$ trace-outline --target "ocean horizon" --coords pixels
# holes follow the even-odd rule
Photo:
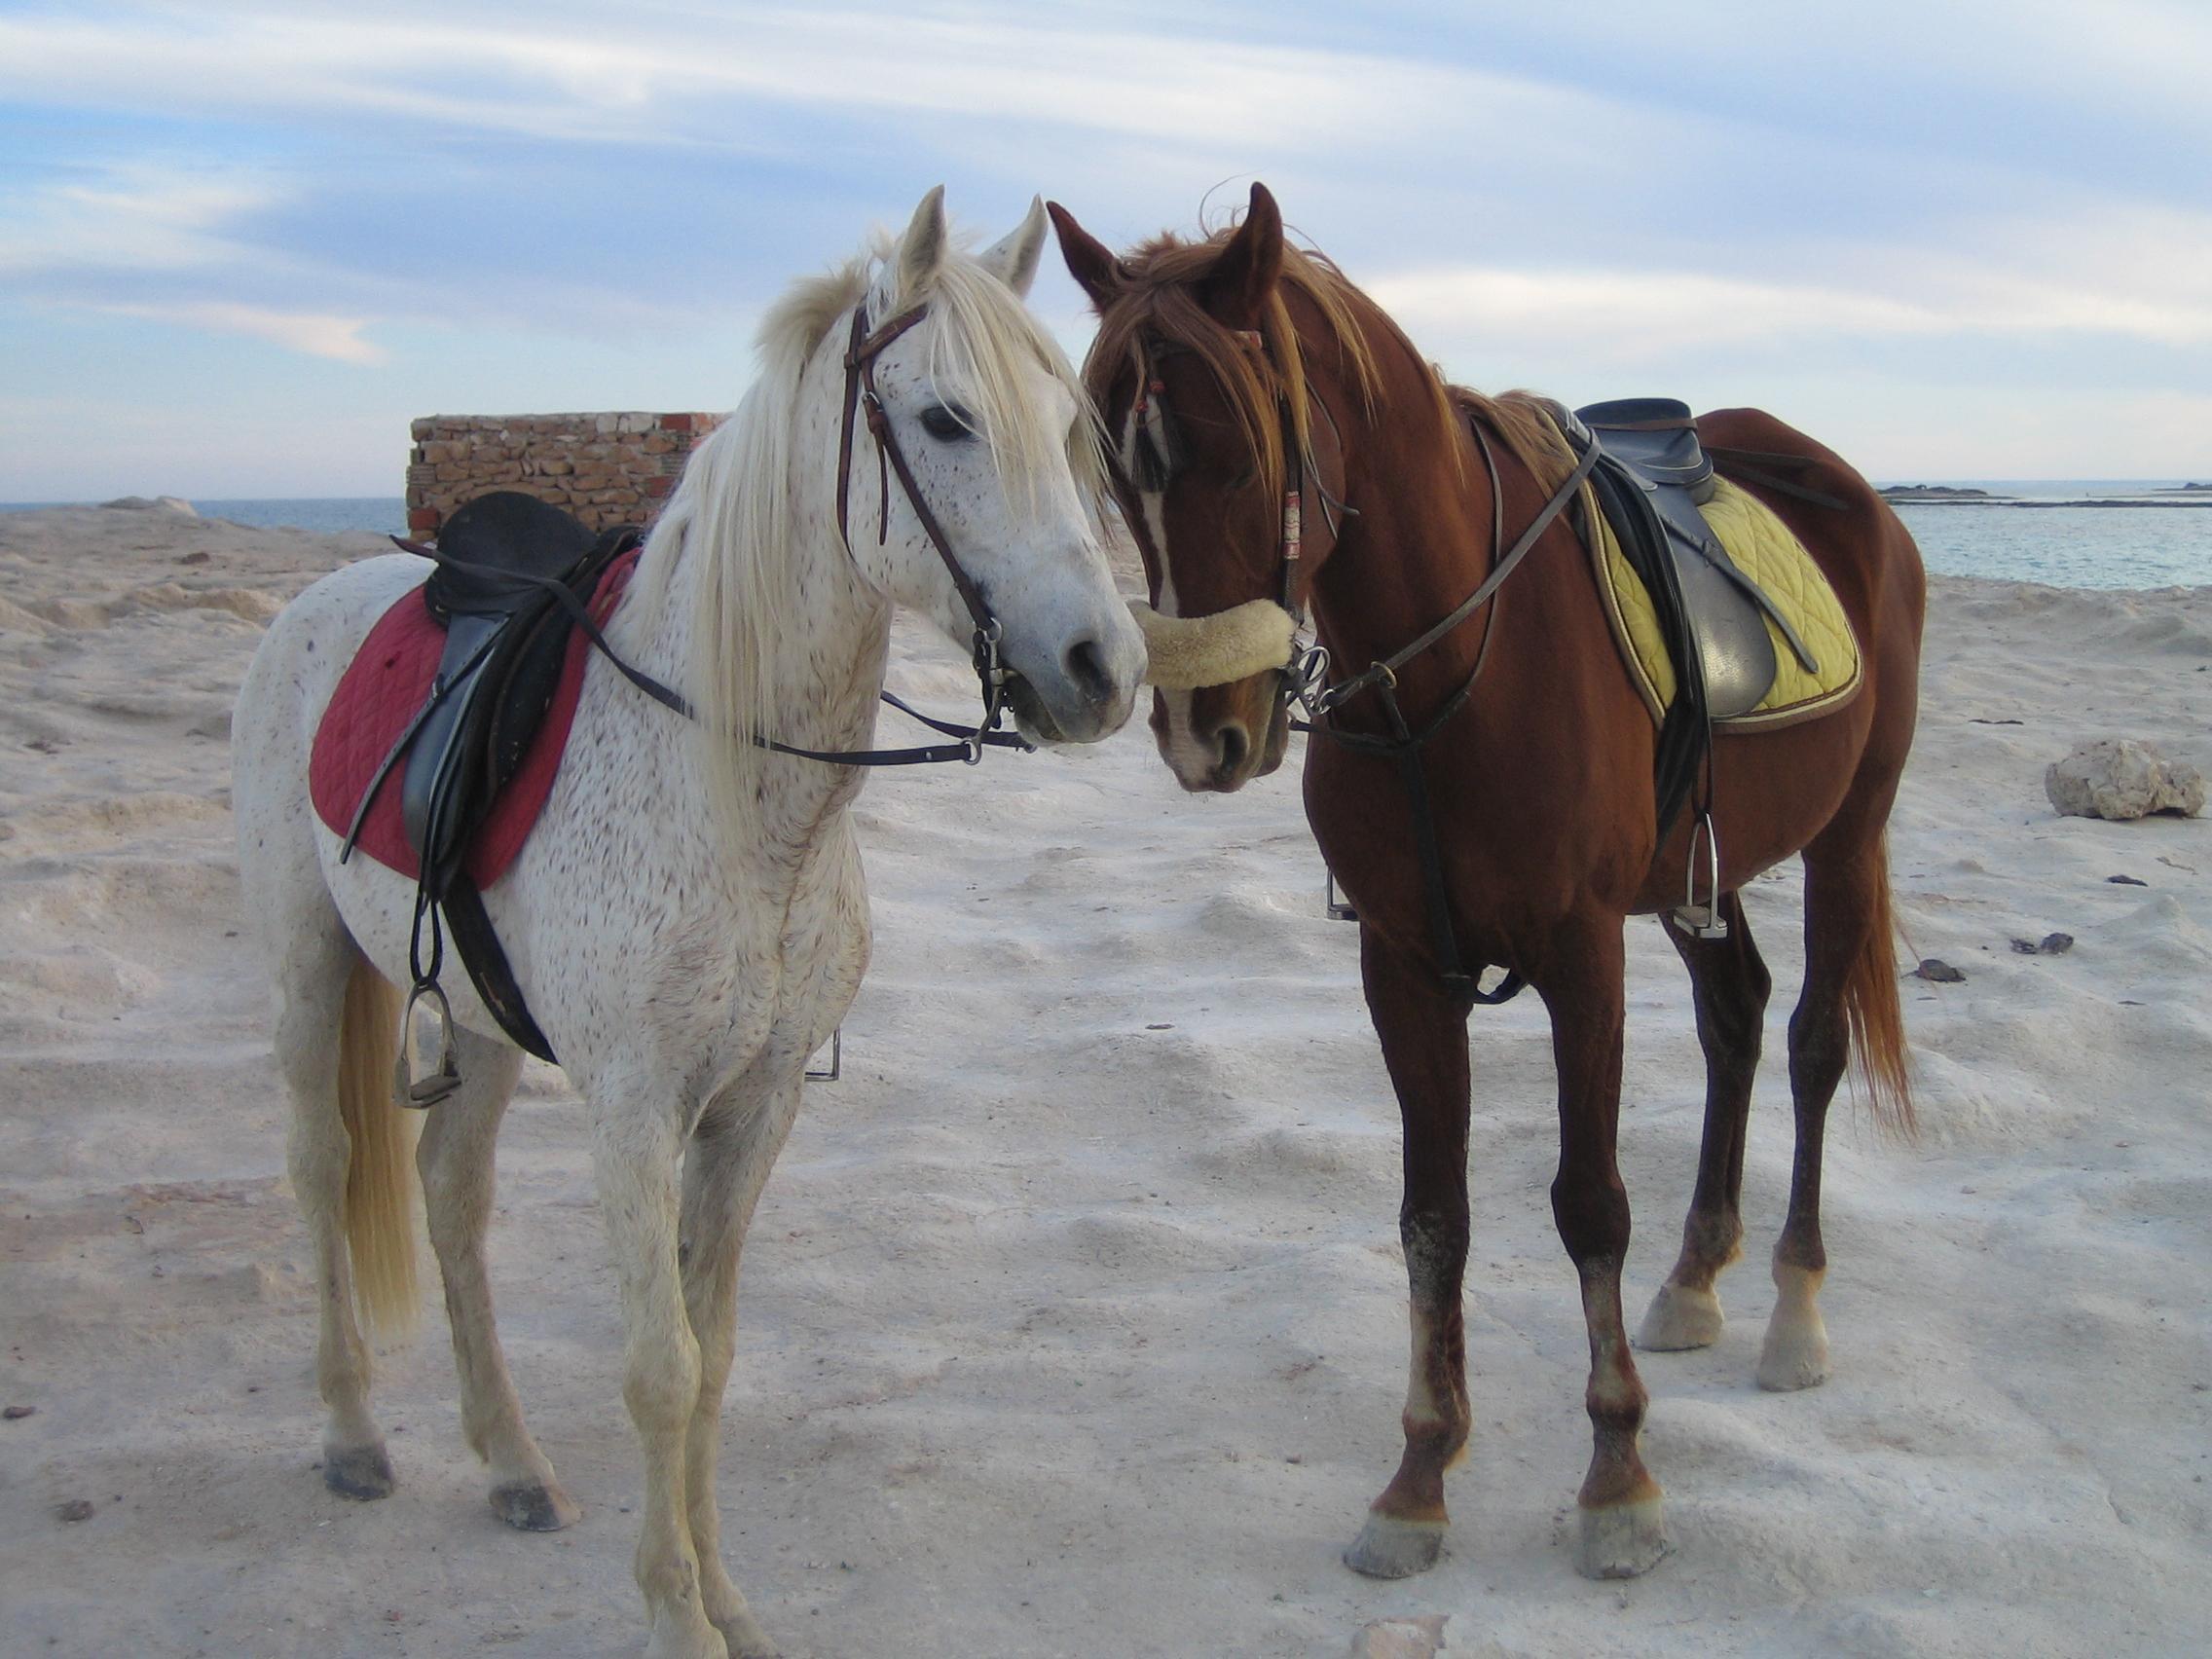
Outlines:
[[[1928,474],[1877,480],[1877,488],[1937,487],[1987,491],[1990,499],[1908,500],[1893,503],[1934,572],[2095,589],[2137,589],[2212,584],[2212,492],[2182,492],[2194,479],[1975,479]],[[405,534],[405,499],[395,497],[191,498],[199,515],[263,529],[292,529],[313,534]],[[95,501],[0,502],[0,512],[97,505]]]

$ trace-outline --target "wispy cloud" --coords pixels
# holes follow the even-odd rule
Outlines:
[[[1638,357],[1747,343],[1843,337],[2102,336],[2174,347],[2212,346],[2212,219],[2177,213],[2097,209],[2077,219],[1977,226],[1966,240],[1984,254],[1925,247],[1830,250],[1837,276],[1825,281],[1629,267],[1463,265],[1404,270],[1368,284],[1375,297],[1416,332],[1566,342]],[[1779,251],[1771,249],[1746,263],[1774,262]]]
[[[1418,122],[1490,100],[1528,97],[1530,89],[1500,75],[1405,58],[1156,32],[1062,26],[1021,15],[930,17],[892,11],[631,11],[612,28],[605,13],[541,10],[520,28],[506,17],[468,22],[465,8],[440,7],[399,26],[386,8],[363,18],[168,8],[90,18],[53,16],[0,18],[0,91],[24,99],[144,108],[383,113],[546,137],[661,142],[717,137],[717,115],[732,98],[933,113],[1200,141],[1318,149],[1376,121]]]
[[[273,203],[276,194],[259,181],[234,174],[185,170],[150,163],[109,170],[92,181],[50,182],[0,195],[0,275],[22,276],[85,270],[181,272],[220,265],[240,257],[241,247],[225,233],[239,219]]]
[[[387,350],[360,336],[372,319],[271,309],[241,304],[212,301],[170,305],[103,304],[87,308],[107,313],[170,323],[196,329],[255,338],[303,354],[361,365],[377,365],[387,360]]]

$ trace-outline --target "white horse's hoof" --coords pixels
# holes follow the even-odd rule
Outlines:
[[[1657,1493],[1644,1499],[1599,1508],[1581,1508],[1576,1567],[1581,1575],[1595,1579],[1615,1579],[1639,1576],[1655,1566],[1669,1551],[1663,1520],[1663,1498]]]
[[[1411,1521],[1371,1513],[1354,1542],[1344,1551],[1344,1564],[1365,1576],[1388,1579],[1403,1578],[1431,1568],[1441,1557],[1447,1527],[1445,1522]]]
[[[702,1619],[694,1628],[673,1628],[657,1620],[644,1659],[734,1659],[735,1650],[727,1645],[719,1633]]]
[[[1772,1391],[1796,1391],[1816,1386],[1827,1381],[1830,1375],[1827,1338],[1817,1310],[1809,1318],[1784,1319],[1779,1312],[1769,1326],[1755,1377],[1760,1388]]]
[[[1679,1351],[1709,1346],[1719,1339],[1726,1321],[1714,1291],[1671,1284],[1664,1284],[1655,1296],[1636,1335],[1635,1346],[1647,1351]]]
[[[489,1499],[492,1509],[505,1524],[520,1530],[545,1532],[560,1530],[575,1524],[581,1517],[580,1509],[556,1483],[519,1482],[494,1488]]]
[[[321,1476],[326,1488],[337,1494],[359,1501],[381,1499],[395,1490],[396,1478],[383,1444],[372,1444],[341,1451],[326,1448]]]
[[[746,1616],[740,1621],[726,1622],[717,1627],[724,1638],[729,1659],[781,1659],[781,1650],[750,1617]]]

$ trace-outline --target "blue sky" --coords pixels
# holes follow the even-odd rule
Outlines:
[[[752,7],[675,3],[111,4],[0,5],[0,499],[399,494],[410,419],[424,414],[732,406],[749,382],[753,323],[789,278],[837,260],[941,180],[956,218],[995,238],[1041,191],[1115,243],[1222,216],[1256,176],[1273,188],[1293,227],[1384,302],[1454,377],[1490,389],[1530,385],[1574,402],[1644,392],[1770,407],[1880,477],[2212,476],[2212,5],[2203,0],[1861,0],[1856,4],[1326,4]],[[1054,258],[1034,300],[1076,352],[1089,328]]]

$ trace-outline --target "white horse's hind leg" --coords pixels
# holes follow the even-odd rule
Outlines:
[[[323,1482],[331,1491],[355,1499],[382,1498],[396,1483],[382,1436],[367,1410],[370,1359],[355,1319],[353,1283],[344,1217],[351,1144],[338,1102],[341,1025],[350,979],[360,958],[331,911],[328,932],[312,940],[295,937],[283,959],[282,1001],[276,1023],[276,1053],[295,1108],[288,1142],[288,1171],[314,1248],[319,1293],[318,1387],[329,1413],[324,1433]]]
[[[644,1088],[640,1079],[625,1079],[630,1086],[596,1097],[595,1174],[621,1299],[625,1329],[624,1396],[644,1453],[645,1487],[634,1574],[646,1603],[651,1631],[646,1659],[727,1659],[727,1645],[706,1614],[685,1499],[685,1444],[700,1386],[700,1349],[685,1309],[679,1257],[678,1161],[682,1144],[676,1092]]]
[[[428,1112],[418,1153],[430,1237],[439,1263],[461,1388],[461,1425],[466,1444],[489,1464],[493,1475],[492,1508],[509,1525],[525,1530],[553,1531],[574,1524],[581,1512],[558,1485],[551,1466],[527,1429],[498,1339],[486,1263],[485,1238],[494,1199],[496,1137],[521,1068],[522,1053],[505,1043],[461,1030],[457,1033],[461,1083],[453,1094]]]
[[[735,1291],[742,1246],[763,1185],[795,1119],[801,1095],[801,1081],[793,1075],[772,1088],[762,1099],[718,1104],[702,1118],[685,1161],[682,1230],[683,1286],[688,1315],[701,1351],[700,1386],[686,1436],[686,1490],[690,1530],[708,1617],[724,1638],[733,1659],[773,1659],[777,1649],[754,1618],[721,1564],[715,1484],[722,1400],[735,1350]]]

